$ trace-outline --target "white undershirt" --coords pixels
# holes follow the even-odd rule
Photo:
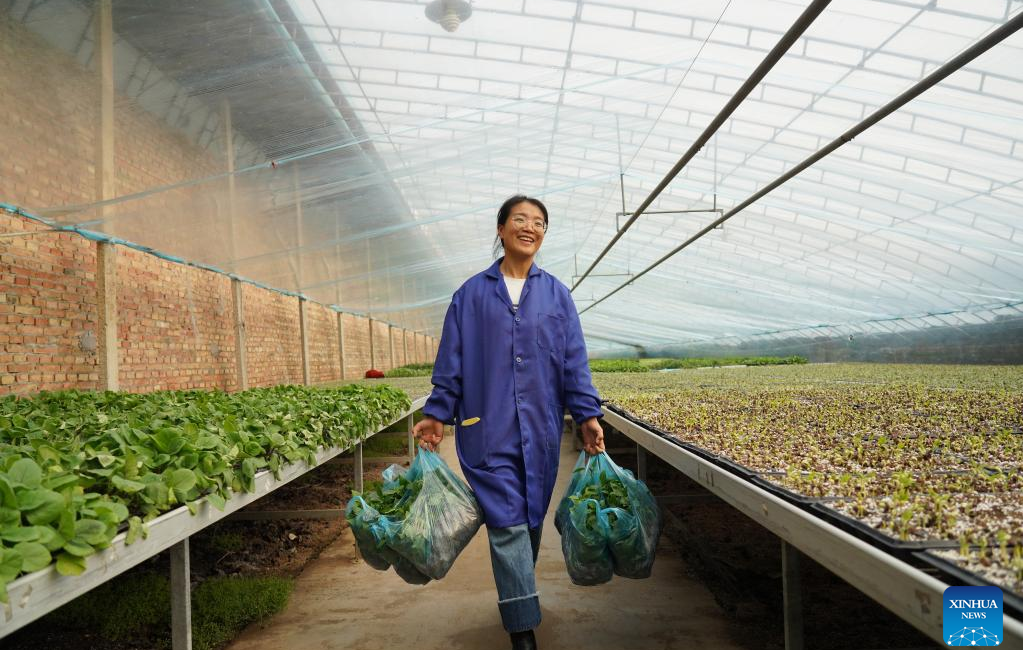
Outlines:
[[[503,275],[509,295],[514,306],[518,306],[523,288],[526,280],[512,278],[506,275]]]

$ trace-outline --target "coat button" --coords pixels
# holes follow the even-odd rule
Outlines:
[[[515,322],[520,322],[521,320],[521,318],[517,316],[515,318]]]
[[[516,362],[519,363],[523,362],[522,361],[521,355],[516,357]]]

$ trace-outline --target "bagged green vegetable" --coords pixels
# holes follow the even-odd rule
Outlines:
[[[582,585],[594,585],[610,580],[612,574],[630,578],[644,578],[650,576],[661,529],[660,513],[655,500],[644,483],[636,479],[631,472],[619,467],[604,453],[589,458],[584,452],[577,461],[569,487],[556,512],[555,524],[562,536],[562,545],[568,571],[574,583]]]
[[[421,488],[421,482],[409,481],[405,476],[406,469],[393,464],[383,472],[383,481],[370,483],[364,493],[353,495],[346,508],[346,516],[363,559],[372,567],[378,570],[386,570],[393,566],[395,571],[402,579],[411,584],[427,584],[431,579],[416,569],[412,563],[389,547],[389,531],[402,519]]]
[[[601,584],[611,580],[613,573],[613,562],[607,543],[607,531],[604,524],[599,518],[600,504],[594,499],[585,499],[572,503],[564,516],[562,535],[562,548],[568,572],[573,583],[578,585],[589,586]]]
[[[470,488],[433,452],[421,449],[408,470],[393,465],[384,472],[383,481],[370,485],[366,492],[353,496],[346,509],[346,515],[362,555],[370,565],[383,571],[392,565],[398,575],[411,584],[424,584],[430,580],[444,577],[460,553],[476,533],[483,521],[482,512]]]

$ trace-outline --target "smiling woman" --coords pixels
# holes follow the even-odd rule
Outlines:
[[[494,256],[502,249],[507,253],[508,249],[505,240],[505,232],[507,228],[511,240],[507,242],[515,247],[515,253],[531,258],[537,253],[545,235],[549,224],[549,217],[546,206],[540,200],[522,195],[517,195],[508,199],[501,207],[498,214],[498,232],[494,244]]]
[[[456,424],[456,446],[461,466],[484,511],[502,619],[515,648],[536,648],[532,631],[541,621],[534,571],[544,516],[550,503],[558,468],[564,408],[568,408],[581,427],[587,452],[603,451],[600,400],[592,384],[580,322],[567,287],[533,263],[544,238],[549,220],[547,208],[539,200],[518,194],[505,201],[498,212],[497,235],[505,254],[488,269],[469,279],[453,296],[445,321],[432,379],[434,389],[423,411],[426,417],[414,428],[424,447],[434,449],[443,440],[443,424]]]

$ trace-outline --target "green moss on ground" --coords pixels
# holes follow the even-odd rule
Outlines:
[[[198,586],[193,593],[193,649],[198,650],[214,650],[232,639],[248,625],[268,619],[285,608],[294,586],[294,579],[282,577],[223,577],[209,579]]]
[[[51,613],[44,619],[56,627],[92,630],[111,642],[150,640],[153,648],[170,648],[171,605],[169,578],[149,571],[125,574],[109,581]],[[221,577],[208,579],[192,591],[192,614],[193,646],[194,650],[215,650],[234,638],[248,625],[265,620],[284,609],[292,592],[294,580],[286,577]]]

